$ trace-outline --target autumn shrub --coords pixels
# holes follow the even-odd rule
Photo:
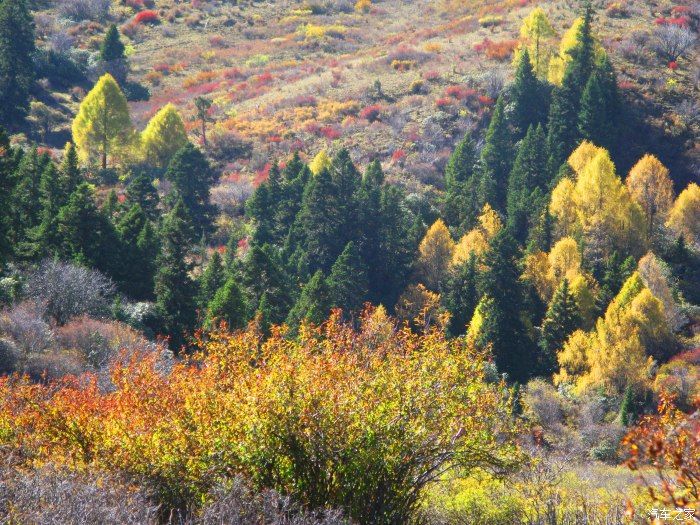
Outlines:
[[[265,487],[296,496],[304,508],[341,508],[360,523],[405,523],[418,506],[423,489],[456,468],[463,474],[481,466],[501,471],[513,466],[518,457],[511,438],[517,430],[509,416],[511,409],[503,384],[484,381],[488,358],[462,340],[448,340],[441,328],[429,328],[424,334],[397,327],[381,308],[364,313],[358,330],[342,323],[339,312],[320,328],[303,327],[297,340],[289,339],[283,330],[274,329],[270,338],[264,341],[255,327],[234,334],[218,331],[202,336],[197,354],[164,371],[156,352],[126,355],[111,370],[112,389],[103,390],[90,374],[40,387],[17,377],[0,378],[0,445],[25,457],[64,464],[76,469],[125,475],[149,486],[165,510],[198,507],[216,485],[230,483],[236,473],[246,476],[256,489]]]
[[[58,11],[61,15],[78,21],[87,19],[92,20],[102,20],[108,16],[111,4],[111,0],[60,0],[56,2]]]
[[[380,104],[375,104],[373,105],[367,106],[361,110],[359,114],[360,118],[368,120],[370,122],[374,122],[380,119],[383,108]]]
[[[137,24],[156,24],[160,23],[160,18],[158,12],[153,10],[145,10],[141,11],[135,15],[134,20]]]

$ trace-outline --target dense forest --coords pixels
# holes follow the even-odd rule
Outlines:
[[[691,160],[698,143],[698,119],[674,137],[655,140],[647,119],[652,103],[637,104],[618,77],[617,57],[604,46],[602,8],[589,0],[577,3],[560,38],[547,14],[548,7],[519,2],[523,13],[506,80],[478,111],[479,119],[454,114],[460,132],[440,168],[440,177],[417,190],[394,173],[404,155],[353,155],[352,142],[333,137],[326,148],[311,150],[303,144],[270,154],[248,185],[231,186],[227,167],[257,148],[239,138],[224,148],[214,111],[218,99],[198,94],[187,119],[176,104],[154,96],[132,70],[133,24],[160,24],[154,1],[116,2],[135,13],[133,22],[100,24],[89,71],[77,59],[46,47],[40,11],[52,2],[0,0],[0,454],[0,521],[10,523],[566,524],[649,523],[664,508],[689,522],[700,522],[700,164]],[[697,61],[698,6],[674,10],[676,18],[657,23],[655,51],[673,74]],[[70,133],[57,130],[61,110],[47,100],[47,84],[65,89],[86,86],[70,119]],[[93,0],[55,2],[66,17],[105,7]],[[161,104],[142,127],[135,123],[134,110],[149,97]],[[384,4],[361,0],[345,16],[378,16]],[[376,103],[358,112],[369,130],[386,110]],[[455,86],[446,105],[468,103],[467,87]],[[686,115],[697,111],[697,77],[688,102]],[[378,79],[371,87],[374,98],[390,100]]]

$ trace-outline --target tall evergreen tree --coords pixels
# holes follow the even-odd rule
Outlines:
[[[186,344],[186,334],[194,328],[196,319],[195,301],[196,291],[195,285],[190,276],[191,265],[187,259],[192,236],[192,225],[184,204],[180,199],[174,207],[164,218],[160,233],[161,249],[157,262],[158,270],[155,277],[155,287],[156,303],[161,321],[160,328],[163,334],[170,336],[170,347],[177,352]]]
[[[253,245],[245,258],[242,269],[242,282],[248,303],[254,305],[259,304],[264,294],[270,309],[266,313],[270,323],[278,324],[284,321],[293,302],[290,286],[290,278],[287,274],[274,248],[269,245],[258,246]]]
[[[514,165],[509,177],[507,200],[507,224],[514,238],[520,243],[524,243],[527,237],[529,229],[536,223],[542,210],[546,206],[545,197],[548,184],[547,169],[546,138],[542,128],[539,124],[536,128],[530,127],[525,137],[521,142]]]
[[[361,235],[358,248],[362,260],[366,269],[377,269],[381,263],[382,211],[381,205],[384,180],[384,175],[379,161],[374,160],[369,164],[363,177],[359,194],[359,200]],[[378,287],[376,271],[373,275],[368,274],[364,276],[367,280],[366,286],[375,291]]]
[[[62,205],[66,203],[69,197],[75,190],[82,181],[78,160],[77,150],[73,144],[68,142],[64,150],[64,156],[60,168],[60,184],[62,192]]]
[[[557,352],[561,350],[568,336],[581,326],[580,309],[569,287],[568,279],[564,278],[556,290],[547,310],[540,332],[539,346],[540,352],[538,361],[539,365],[539,372],[548,377],[555,372],[557,367]]]
[[[207,309],[207,322],[210,326],[216,322],[222,321],[226,323],[229,328],[241,328],[245,325],[247,318],[247,309],[243,293],[239,284],[231,275],[225,282],[216,292],[208,304]]]
[[[122,60],[126,58],[125,51],[125,47],[121,40],[118,28],[115,24],[110,24],[105,35],[105,37],[100,46],[100,59],[104,62],[109,62],[117,60]]]
[[[139,238],[148,220],[140,206],[137,202],[131,206],[128,210],[119,217],[116,227],[120,242],[121,254],[117,280],[121,289],[131,297],[138,297],[142,292],[144,284],[139,277],[142,271],[142,266],[149,263],[145,260],[145,255],[138,246]]]
[[[509,91],[512,108],[511,116],[516,133],[514,139],[518,139],[524,136],[529,127],[545,123],[548,108],[546,99],[544,95],[544,88],[535,75],[528,51],[525,47],[519,55],[516,67],[514,82],[510,87]]]
[[[194,233],[198,237],[202,234],[207,234],[212,230],[215,213],[215,208],[209,201],[210,188],[216,180],[216,174],[202,152],[189,142],[175,154],[170,163],[165,174],[165,178],[173,183],[175,190],[175,198],[182,199],[184,205],[193,222]]]
[[[26,115],[29,104],[29,96],[34,80],[34,67],[33,62],[35,50],[34,22],[28,6],[27,0],[2,0],[0,4],[0,101],[0,125],[9,128],[17,128],[21,123]]]
[[[137,241],[138,252],[142,257],[141,263],[136,269],[131,278],[131,289],[132,297],[136,299],[147,300],[153,299],[157,259],[160,252],[160,242],[156,231],[151,221],[146,221],[143,228],[139,234]]]
[[[29,237],[33,240],[32,256],[39,257],[58,254],[60,249],[60,238],[58,228],[58,218],[59,210],[62,204],[62,193],[60,185],[59,173],[53,163],[49,163],[42,173],[39,190],[41,210],[39,224]]]
[[[335,308],[340,308],[348,315],[360,310],[367,296],[368,288],[367,270],[360,256],[359,250],[355,243],[349,242],[332,267],[327,282],[331,304]]]
[[[549,211],[548,206],[544,206],[544,208],[541,212],[536,223],[529,233],[527,248],[527,252],[532,253],[538,251],[549,252],[553,242],[553,219]]]
[[[318,270],[304,287],[299,298],[289,313],[287,320],[287,324],[294,328],[304,321],[319,325],[327,318],[331,307],[331,301],[329,288],[322,272]]]
[[[517,245],[506,229],[502,229],[492,240],[489,248],[484,257],[485,270],[480,283],[480,293],[488,299],[484,301],[483,322],[477,342],[484,347],[490,345],[499,371],[507,373],[510,380],[522,382],[528,378],[533,371],[532,352],[532,345],[529,340],[521,314],[523,301],[523,295],[518,264],[518,252]]]
[[[475,175],[475,167],[477,163],[476,147],[470,134],[466,134],[464,138],[458,143],[449,160],[445,169],[445,178],[446,188],[444,208],[445,219],[449,225],[464,231],[472,227],[479,210],[477,199],[478,176]]]
[[[13,206],[12,197],[15,181],[13,172],[15,167],[14,159],[8,136],[4,130],[0,126],[0,269],[2,269],[12,253],[11,232],[13,219],[12,206]]]
[[[460,336],[464,334],[471,319],[479,299],[477,286],[478,282],[478,278],[475,255],[473,253],[466,261],[455,268],[453,275],[448,284],[446,298],[446,307],[451,315],[448,328],[450,333],[454,336]]]
[[[222,287],[226,280],[226,274],[219,251],[214,251],[206,267],[199,280],[199,303],[201,308],[205,308],[214,297],[218,289]]]
[[[502,96],[497,101],[489,127],[486,134],[485,143],[481,156],[482,171],[479,191],[481,200],[480,205],[488,203],[495,209],[501,213],[505,213],[508,178],[512,167],[513,157],[513,138],[506,119],[504,109],[504,100]]]
[[[619,132],[620,104],[616,75],[609,58],[605,55],[600,65],[598,65],[590,76],[582,95],[578,123],[579,132],[582,138],[590,141],[611,151],[615,149]]]
[[[41,175],[49,159],[39,155],[35,147],[30,152],[23,155],[13,175],[14,181],[11,198],[12,210],[12,223],[11,227],[12,243],[16,246],[27,238],[27,232],[38,225],[41,208],[39,199]]]
[[[139,204],[141,208],[148,218],[152,221],[156,220],[158,216],[158,209],[159,197],[156,189],[153,185],[152,181],[145,173],[141,172],[133,177],[126,188],[126,195],[128,203]]]

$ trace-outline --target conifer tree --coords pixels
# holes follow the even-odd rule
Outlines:
[[[241,282],[244,288],[247,302],[252,305],[259,304],[265,293],[269,309],[266,313],[269,323],[278,324],[284,321],[293,303],[290,288],[290,279],[273,247],[269,245],[258,246],[253,244],[243,263]]]
[[[527,45],[528,54],[532,64],[534,72],[538,78],[545,78],[548,67],[551,54],[551,50],[545,41],[556,34],[546,14],[542,8],[538,7],[530,12],[528,16],[524,18],[520,31],[520,35]]]
[[[478,203],[476,197],[476,192],[478,184],[478,178],[475,174],[475,168],[477,161],[476,147],[470,134],[466,134],[464,138],[458,143],[449,160],[445,169],[445,177],[446,187],[444,216],[448,224],[457,228],[461,231],[469,229],[473,224],[478,212]]]
[[[160,233],[161,249],[157,262],[158,270],[155,276],[155,288],[156,304],[160,316],[162,333],[171,337],[170,345],[173,350],[179,351],[186,341],[186,333],[193,329],[196,321],[195,300],[196,291],[194,283],[189,274],[192,265],[187,261],[188,250],[192,237],[192,225],[183,201],[179,200],[174,207],[164,218]]]
[[[207,323],[209,326],[221,321],[225,322],[230,329],[242,328],[245,324],[247,317],[247,309],[242,290],[237,281],[230,275],[225,282],[216,292],[208,304],[207,311]]]
[[[17,128],[23,120],[29,107],[29,96],[34,80],[34,67],[33,63],[35,48],[34,21],[29,9],[27,0],[2,0],[0,4],[0,101],[0,126],[8,128]]]
[[[359,249],[353,242],[349,242],[332,267],[327,282],[331,304],[334,308],[340,308],[348,315],[360,310],[367,296],[368,288],[367,270],[360,256]]]
[[[144,225],[137,239],[137,249],[142,258],[141,263],[132,275],[130,284],[131,288],[132,297],[136,299],[147,300],[151,300],[154,296],[154,283],[157,259],[160,252],[160,242],[156,230],[153,226],[153,223],[149,220]]]
[[[136,297],[142,290],[143,284],[138,277],[142,270],[142,266],[148,264],[138,245],[139,237],[147,222],[146,216],[138,203],[131,206],[128,210],[119,217],[116,227],[120,242],[121,252],[119,270],[117,279],[122,289],[131,297]]]
[[[59,210],[62,204],[62,194],[60,186],[59,173],[53,163],[49,163],[42,173],[39,191],[39,201],[41,206],[40,221],[35,231],[30,236],[34,241],[33,256],[39,256],[56,255],[60,249],[60,238],[58,230],[58,216]]]
[[[581,137],[607,149],[612,152],[616,146],[619,130],[620,104],[616,76],[609,58],[605,55],[600,65],[596,67],[587,82],[582,94],[578,122],[579,133]]]
[[[12,253],[11,234],[13,217],[12,208],[13,204],[11,199],[13,192],[15,182],[14,173],[15,164],[9,139],[5,131],[0,126],[0,269],[2,269]]]
[[[377,280],[378,273],[376,270],[380,267],[382,258],[382,195],[384,180],[384,175],[380,162],[375,160],[369,164],[363,176],[359,192],[359,201],[361,236],[357,247],[364,266],[367,270],[365,286],[374,291],[379,287]],[[374,269],[374,276],[370,274],[369,269]],[[369,292],[366,288],[365,293]]]
[[[521,142],[508,182],[507,207],[507,223],[512,235],[521,243],[525,242],[529,230],[539,218],[540,212],[546,205],[544,197],[548,186],[546,144],[546,140],[543,128],[539,124],[536,128],[530,127],[525,137]]]
[[[20,160],[13,177],[14,181],[11,198],[12,210],[11,232],[12,236],[12,243],[16,246],[26,239],[26,232],[35,227],[39,222],[40,206],[39,199],[41,175],[47,163],[46,159],[39,155],[37,149],[33,148],[29,153],[24,154]]]
[[[619,420],[622,426],[625,427],[629,426],[632,423],[634,415],[634,409],[633,405],[634,399],[634,394],[631,385],[627,385],[625,389],[624,393],[620,407],[619,414]]]
[[[63,159],[60,168],[60,184],[62,192],[62,201],[61,205],[65,204],[70,196],[82,181],[82,178],[78,162],[77,150],[73,144],[69,142],[65,146]]]
[[[226,274],[219,251],[214,251],[205,270],[201,275],[199,282],[199,301],[200,307],[205,308],[214,297],[218,289],[222,287],[226,280]]]
[[[181,199],[187,210],[188,215],[192,217],[194,234],[198,237],[211,231],[216,210],[209,200],[210,188],[216,180],[216,175],[209,162],[200,150],[189,142],[176,152],[169,164],[164,177],[173,183],[175,191],[174,198]]]
[[[296,327],[304,321],[319,325],[327,318],[331,307],[331,300],[329,288],[322,272],[318,270],[303,288],[299,298],[289,313],[286,323],[292,327]]]
[[[502,96],[497,101],[489,127],[486,134],[485,143],[481,156],[481,162],[483,171],[479,191],[482,205],[488,203],[499,212],[504,212],[506,205],[506,195],[509,175],[512,167],[513,157],[513,138],[504,114],[504,100]]]
[[[161,168],[167,167],[170,161],[179,150],[188,144],[188,139],[184,124],[178,111],[173,104],[169,103],[159,110],[149,122],[141,135],[141,145],[144,158],[149,164]]]
[[[529,127],[544,123],[547,116],[547,106],[543,87],[538,80],[535,74],[528,50],[524,49],[520,54],[517,62],[514,81],[509,91],[512,107],[511,118],[516,131],[514,139],[519,139],[524,136]]]
[[[105,37],[100,46],[99,56],[105,71],[111,74],[118,82],[123,84],[126,80],[128,68],[125,51],[125,47],[121,40],[119,32],[115,24],[111,24],[108,28]]]
[[[130,119],[126,98],[112,76],[107,73],[100,78],[94,87],[86,96],[82,102],[72,127],[73,140],[78,150],[79,156],[83,162],[93,162],[99,159],[102,169],[106,169],[108,158],[113,157],[131,146],[133,137],[133,129]]]
[[[477,287],[477,282],[476,257],[473,253],[466,261],[454,268],[452,277],[449,282],[447,287],[446,302],[446,307],[451,315],[448,328],[450,333],[454,336],[461,336],[466,332],[467,326],[472,318],[479,299]]]
[[[522,287],[517,263],[518,255],[517,244],[504,227],[492,240],[489,248],[484,257],[485,270],[481,278],[480,293],[487,299],[483,301],[482,321],[477,341],[479,345],[485,347],[490,345],[498,370],[508,374],[509,380],[522,382],[528,378],[533,371],[532,348],[521,316],[523,300]]]
[[[581,327],[581,320],[578,306],[569,288],[568,280],[564,278],[558,287],[550,303],[541,327],[539,343],[540,351],[538,362],[541,374],[548,376],[555,372],[557,365],[557,352],[561,350],[568,336]]]
[[[312,175],[308,167],[300,159],[298,152],[295,152],[292,158],[287,164],[282,172],[282,185],[281,198],[277,208],[275,222],[279,229],[278,233],[280,237],[285,237],[292,226],[297,215],[301,209],[305,186]]]
[[[158,216],[158,208],[159,197],[156,189],[153,185],[152,181],[145,173],[141,172],[132,178],[126,189],[126,195],[128,203],[138,204],[146,215],[151,221],[155,220]]]
[[[527,249],[528,253],[533,253],[538,251],[546,253],[550,250],[553,243],[553,219],[548,206],[544,206],[544,209],[542,210],[534,227],[530,230],[527,245]]]

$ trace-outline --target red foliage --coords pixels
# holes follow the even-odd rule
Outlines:
[[[272,166],[271,163],[267,162],[262,169],[257,171],[255,177],[253,181],[253,186],[256,187],[260,185],[261,183],[266,181],[269,177],[269,173]]]
[[[246,78],[246,77],[240,69],[236,67],[229,68],[231,69],[226,69],[223,73],[223,77],[229,80],[236,80]]]
[[[510,59],[514,50],[518,44],[518,40],[506,40],[498,42],[493,42],[488,38],[484,38],[481,42],[474,45],[474,50],[479,53],[483,53],[487,58],[500,61],[504,61]]]
[[[270,143],[278,143],[282,142],[282,137],[281,137],[278,135],[272,135],[267,138],[267,142]]]
[[[341,132],[333,126],[327,126],[319,128],[318,132],[328,140],[335,140],[341,137]]]
[[[678,63],[675,61],[670,61],[668,64],[668,68],[674,71],[678,69]]]
[[[214,35],[209,38],[209,44],[213,47],[222,48],[226,47],[226,41],[222,36],[218,35]]]
[[[360,118],[368,120],[370,122],[374,122],[380,119],[381,113],[383,109],[381,105],[376,104],[365,107],[361,110],[359,114]]]
[[[443,97],[436,99],[435,103],[438,108],[443,108],[452,104],[452,99],[447,97]]]
[[[471,99],[477,95],[477,91],[475,89],[462,86],[453,85],[446,88],[445,95],[459,100]]]
[[[433,81],[438,80],[440,76],[438,72],[434,70],[429,70],[431,71],[428,71],[423,74],[423,78],[428,81]]]
[[[170,65],[166,63],[157,63],[153,65],[153,70],[164,74],[169,74],[171,69]]]
[[[153,10],[145,10],[136,14],[134,18],[134,22],[141,24],[159,24],[160,20],[158,12]]]
[[[691,364],[696,365],[700,365],[700,347],[681,353],[673,357],[670,361],[682,361]]]
[[[478,96],[478,100],[482,105],[489,106],[493,104],[494,104],[495,100],[492,98],[485,95]]]
[[[406,152],[400,149],[396,149],[393,153],[391,158],[393,163],[401,163],[406,157],[407,156]]]
[[[680,17],[676,17],[667,19],[667,23],[671,25],[675,25],[681,27],[688,27],[690,23],[690,21],[689,17],[685,16],[678,16]]]
[[[258,85],[266,85],[270,84],[273,80],[273,76],[270,72],[266,72],[261,74],[254,77],[253,81]]]

